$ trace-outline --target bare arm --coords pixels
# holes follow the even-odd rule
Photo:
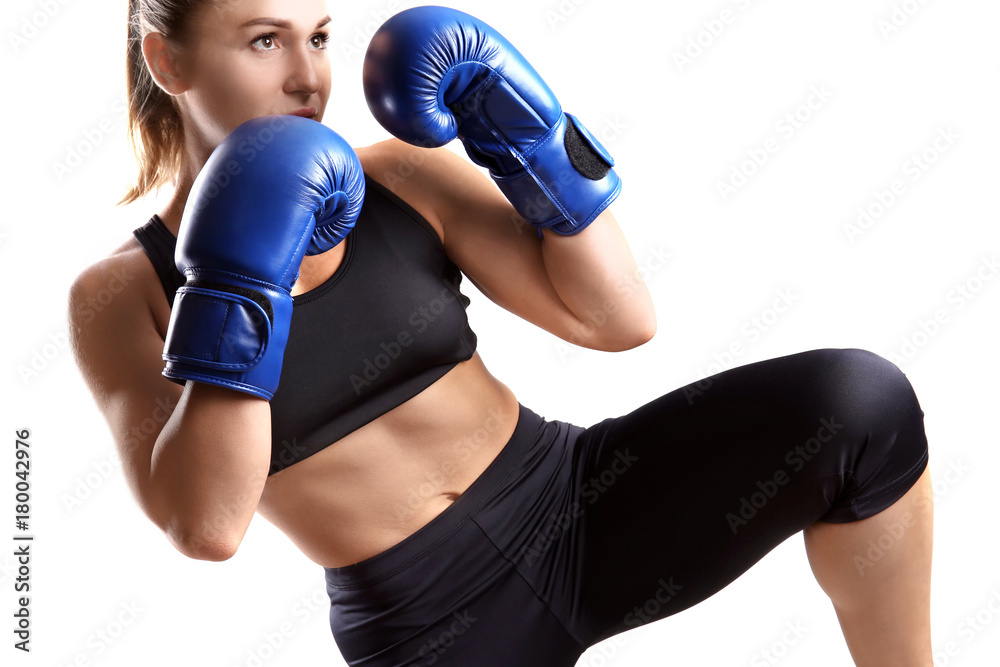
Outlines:
[[[546,272],[560,298],[580,321],[580,337],[589,335],[603,342],[602,350],[617,351],[630,349],[651,339],[656,332],[656,317],[650,294],[640,274],[634,257],[610,209],[606,209],[590,225],[576,235],[562,236],[547,229],[543,230],[542,254]]]
[[[442,228],[445,248],[450,258],[487,297],[507,310],[569,342],[593,349],[619,352],[648,342],[656,332],[656,318],[651,296],[638,271],[634,257],[609,208],[579,234],[564,237],[546,230],[544,240],[538,238],[534,228],[524,222],[492,181],[474,165],[445,148],[428,149],[412,146],[394,138],[371,147],[377,159],[373,173],[407,201],[424,202],[422,212]]]
[[[163,340],[138,280],[131,282],[100,312],[88,307],[93,296],[107,286],[112,269],[128,261],[128,271],[153,273],[145,257],[122,253],[95,265],[80,275],[70,290],[68,315],[75,358],[98,406],[107,421],[116,444],[128,483],[141,508],[181,553],[194,559],[218,561],[233,556],[254,514],[266,480],[270,459],[270,409],[267,401],[235,391],[194,382],[182,387],[161,376]]]
[[[267,478],[270,461],[270,408],[266,400],[233,390],[208,384],[188,381],[176,408],[158,436],[152,451],[149,465],[148,486],[154,505],[160,509],[160,526],[179,550],[189,556],[207,560],[226,560],[235,553],[253,517]]]

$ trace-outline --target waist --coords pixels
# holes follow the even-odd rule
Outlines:
[[[449,538],[514,476],[532,450],[538,446],[539,434],[546,426],[554,427],[535,412],[518,403],[515,428],[505,445],[489,464],[458,498],[426,524],[393,546],[358,562],[339,567],[325,567],[327,584],[330,589],[352,590],[368,586],[402,569]]]
[[[477,353],[417,396],[312,456],[268,478],[257,512],[288,535],[311,560],[325,566],[356,562],[387,549],[426,524],[465,492],[502,450],[515,429],[520,407],[511,389],[491,376]]]

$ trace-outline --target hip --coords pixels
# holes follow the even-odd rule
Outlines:
[[[533,542],[551,515],[565,509],[573,487],[571,476],[574,445],[584,428],[564,422],[546,420],[519,403],[516,427],[505,447],[461,496],[420,529],[380,554],[341,568],[324,567],[327,591],[331,601],[330,628],[348,664],[406,665],[431,664],[437,650],[447,644],[448,664],[484,664],[483,647],[496,645],[498,628],[516,631],[509,618],[516,617],[547,637],[544,647],[512,637],[505,647],[502,664],[510,664],[519,644],[532,651],[512,664],[574,664],[563,656],[577,656],[585,648],[565,630],[526,573],[521,545]],[[552,650],[553,654],[540,660],[539,651]]]

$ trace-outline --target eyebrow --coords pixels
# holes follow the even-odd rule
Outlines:
[[[270,17],[261,17],[249,21],[239,26],[242,28],[260,25],[268,25],[277,27],[285,30],[289,30],[293,27],[290,22],[286,20]],[[317,23],[316,28],[318,29],[326,25],[331,22],[331,16],[326,16]]]

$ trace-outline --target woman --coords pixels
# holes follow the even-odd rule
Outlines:
[[[906,377],[893,364],[865,350],[813,350],[731,369],[588,428],[540,418],[487,370],[465,317],[458,268],[495,302],[559,337],[592,349],[615,351],[642,345],[656,330],[651,300],[640,280],[617,292],[621,277],[637,275],[635,262],[608,208],[576,235],[520,233],[510,202],[470,164],[444,149],[419,149],[394,139],[356,151],[366,174],[364,208],[354,230],[330,250],[304,257],[292,291],[296,309],[277,394],[270,400],[204,382],[173,383],[161,374],[174,293],[184,282],[172,260],[191,188],[213,150],[245,120],[289,113],[322,121],[330,93],[326,7],[321,0],[130,0],[128,65],[131,130],[142,139],[139,182],[122,201],[130,202],[169,182],[174,191],[166,206],[111,255],[81,274],[71,291],[71,315],[118,270],[137,276],[94,321],[73,320],[75,357],[115,437],[132,491],[149,518],[188,557],[221,562],[234,554],[255,511],[277,526],[311,559],[325,568],[333,634],[349,665],[573,665],[587,647],[615,634],[675,614],[722,589],[782,541],[802,530],[815,577],[833,602],[852,655],[859,665],[930,665],[930,584],[932,508],[922,410]],[[347,368],[321,369],[301,350],[309,344],[336,346],[350,315],[362,336],[382,301],[413,280],[444,281],[436,297],[401,313],[411,340],[448,331],[454,346],[441,361],[420,365],[422,346],[387,340]],[[307,428],[297,419],[307,399],[312,420],[340,391],[348,407]],[[895,546],[875,562],[864,560],[871,544],[897,526]],[[321,303],[345,317],[296,329]],[[610,303],[605,324],[588,328],[586,314]],[[369,392],[391,375],[392,401]],[[333,373],[338,384],[311,391]]]

